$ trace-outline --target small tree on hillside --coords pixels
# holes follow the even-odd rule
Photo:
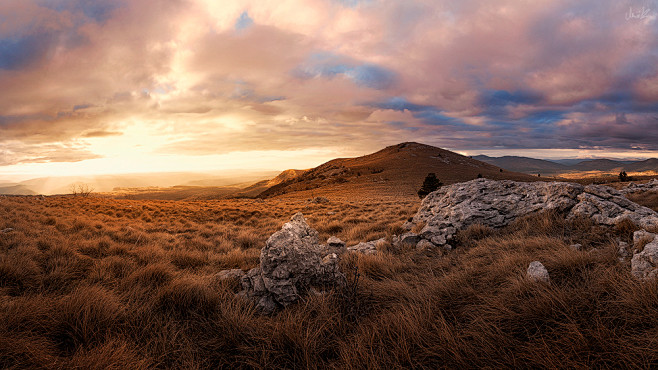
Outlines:
[[[425,178],[423,184],[418,192],[418,196],[422,199],[429,194],[437,189],[444,184],[439,181],[434,173],[429,173]]]
[[[626,172],[625,171],[623,171],[618,174],[620,182],[624,182],[629,181],[629,178]]]

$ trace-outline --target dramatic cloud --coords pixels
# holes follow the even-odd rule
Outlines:
[[[405,140],[415,140],[470,153],[491,150],[525,152],[554,149],[557,157],[567,149],[606,155],[649,156],[658,153],[658,3],[586,0],[575,3],[565,0],[514,1],[344,0],[215,1],[211,0],[5,0],[0,3],[0,174],[25,164],[105,160],[108,166],[125,157],[147,162],[178,163],[239,152],[286,153],[319,150],[328,156],[366,152]],[[217,167],[245,167],[238,162]]]

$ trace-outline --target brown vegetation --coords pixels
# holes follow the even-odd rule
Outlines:
[[[401,233],[400,225],[413,214],[418,203],[333,201],[321,204],[289,200],[241,200],[196,202],[139,201],[73,197],[0,197],[0,229],[14,228],[0,235],[0,368],[200,368],[233,367],[280,368],[523,367],[649,367],[658,363],[658,282],[641,283],[631,277],[628,265],[617,260],[617,239],[629,242],[635,226],[625,224],[611,230],[599,229],[586,220],[567,222],[558,214],[528,216],[499,231],[475,225],[460,233],[456,251],[417,252],[414,248],[395,249],[386,242],[378,246],[383,253],[376,256],[349,255],[341,261],[350,283],[344,290],[309,298],[270,317],[256,314],[252,306],[235,295],[236,283],[216,281],[214,274],[222,269],[255,267],[264,241],[296,212],[303,211],[310,225],[319,230],[322,240],[334,234],[351,244]],[[541,260],[552,275],[550,285],[529,282],[524,276],[529,261]],[[568,246],[578,241],[586,251],[574,251]]]

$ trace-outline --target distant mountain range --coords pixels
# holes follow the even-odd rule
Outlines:
[[[479,155],[472,158],[510,170],[530,174],[535,174],[556,175],[573,172],[586,171],[620,171],[633,172],[658,171],[658,159],[654,158],[645,160],[631,161],[623,161],[607,159],[581,160],[572,160],[554,161],[514,156],[492,157],[484,155]]]

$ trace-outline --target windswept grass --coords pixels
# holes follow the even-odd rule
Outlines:
[[[625,367],[650,367],[658,365],[658,282],[641,283],[631,276],[629,263],[617,260],[618,241],[629,241],[636,226],[624,223],[608,229],[593,226],[588,220],[567,221],[553,213],[528,216],[499,231],[476,225],[459,233],[455,251],[417,251],[413,248],[398,249],[382,242],[378,256],[346,255],[341,263],[349,281],[345,289],[311,297],[272,316],[258,316],[251,304],[235,296],[236,285],[216,280],[215,275],[221,269],[255,267],[263,242],[296,212],[302,210],[311,226],[319,230],[322,240],[334,234],[351,244],[401,233],[400,225],[414,213],[417,203],[333,201],[322,205],[293,200],[184,202],[118,200],[85,198],[0,197],[0,229],[15,229],[0,235],[0,368],[318,368]],[[529,262],[540,259],[551,275],[551,284],[533,283],[524,278]],[[582,243],[584,251],[571,250],[570,243]]]

